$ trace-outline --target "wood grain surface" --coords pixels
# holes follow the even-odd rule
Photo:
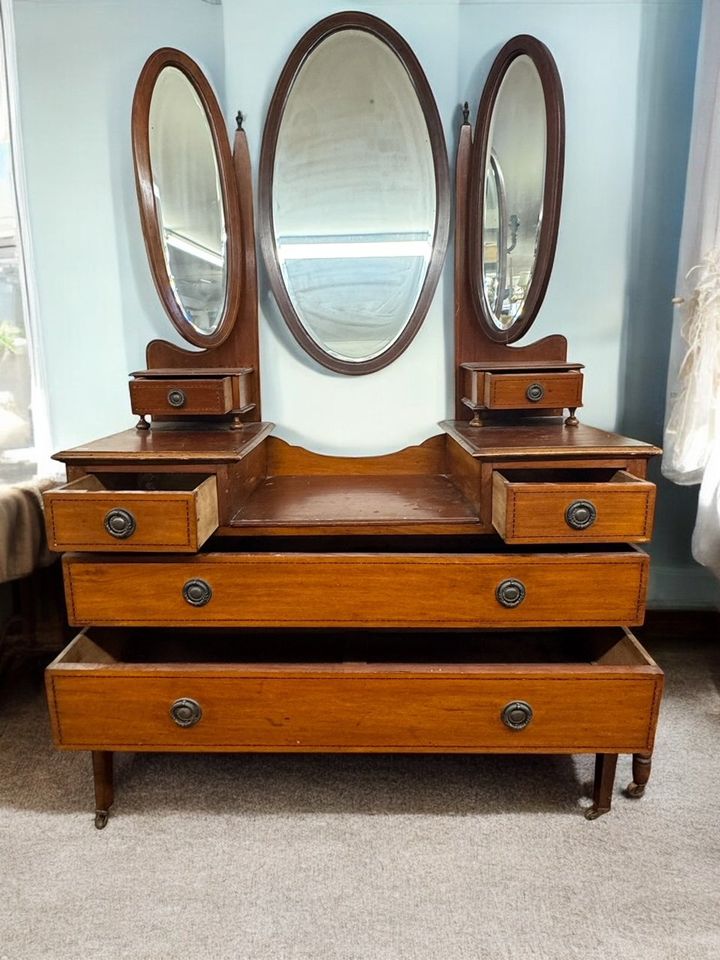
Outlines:
[[[595,553],[405,553],[247,553],[203,554],[187,558],[107,558],[70,554],[63,557],[69,622],[75,625],[266,626],[466,627],[640,624],[643,620],[649,559],[642,552],[630,549]],[[193,607],[182,598],[185,583],[200,577],[212,588],[212,599],[203,607]],[[516,607],[502,606],[495,595],[500,584],[507,579],[522,581],[527,597]]]

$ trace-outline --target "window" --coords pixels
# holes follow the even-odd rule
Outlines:
[[[14,76],[12,17],[10,5],[3,2],[1,7],[0,54],[0,484],[29,479],[36,475],[47,451],[47,444],[44,440],[44,404],[38,382],[37,370],[38,366],[31,326],[31,297],[26,270],[27,259],[24,251],[23,210],[18,190],[18,147],[13,106]]]

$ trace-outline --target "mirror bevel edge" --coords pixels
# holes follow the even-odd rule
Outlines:
[[[243,250],[238,190],[224,118],[215,94],[207,78],[199,66],[190,56],[174,48],[165,47],[157,50],[148,58],[138,78],[132,105],[131,135],[136,187],[143,235],[155,287],[170,321],[183,338],[194,346],[208,348],[219,346],[230,336],[240,311],[242,300]],[[154,191],[149,136],[149,119],[151,102],[156,82],[162,70],[172,66],[184,75],[197,94],[203,107],[214,146],[222,196],[225,224],[227,265],[225,298],[220,319],[215,330],[209,334],[203,334],[190,322],[174,295],[166,261]]]
[[[434,95],[423,69],[408,42],[386,22],[370,14],[358,12],[340,12],[320,20],[304,34],[290,53],[276,84],[264,125],[259,168],[259,241],[271,288],[281,313],[293,336],[303,350],[324,367],[342,374],[363,375],[385,368],[405,351],[419,330],[431,304],[442,270],[449,240],[450,220],[450,191],[449,164],[443,128]],[[416,95],[427,126],[433,163],[436,198],[436,212],[431,255],[421,290],[412,312],[399,335],[383,352],[367,360],[354,362],[335,357],[323,349],[309,334],[297,313],[287,290],[281,271],[276,241],[273,208],[273,178],[278,137],[288,97],[298,74],[313,51],[332,34],[350,29],[368,32],[387,45],[404,66]]]
[[[518,35],[507,42],[498,53],[489,72],[479,104],[473,141],[468,198],[468,273],[473,303],[478,320],[486,336],[495,342],[509,344],[517,341],[529,330],[540,309],[550,280],[557,242],[563,187],[565,140],[565,123],[563,89],[556,63],[548,47],[534,36]],[[490,315],[484,292],[483,279],[477,269],[483,244],[484,190],[487,156],[494,109],[502,83],[512,62],[524,54],[534,64],[541,82],[545,106],[547,128],[546,147],[546,161],[542,205],[543,215],[536,261],[520,319],[505,330],[498,329]]]

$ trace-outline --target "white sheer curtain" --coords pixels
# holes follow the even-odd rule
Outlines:
[[[677,304],[669,369],[667,410],[662,470],[665,476],[679,484],[701,484],[698,513],[692,547],[695,559],[707,566],[720,578],[720,1],[704,0],[696,80],[692,134],[677,282]]]

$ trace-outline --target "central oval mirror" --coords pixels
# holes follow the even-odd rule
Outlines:
[[[138,192],[145,239],[155,283],[168,315],[185,339],[198,346],[216,346],[229,336],[238,306],[240,252],[237,231],[237,192],[224,122],[212,89],[197,65],[182,52],[166,48],[151,55],[138,80],[133,107],[133,134]]]
[[[470,196],[470,273],[475,307],[493,341],[513,342],[524,334],[536,316],[547,288],[557,239],[563,172],[564,126],[562,88],[552,55],[540,41],[526,35],[512,39],[499,53],[489,75],[479,109],[473,157]]]
[[[405,41],[383,21],[369,15],[345,13],[326,18],[305,35],[291,55],[278,82],[265,126],[260,167],[261,242],[275,298],[294,336],[313,358],[333,370],[354,374],[367,373],[387,365],[407,347],[427,312],[441,269],[448,238],[449,182],[444,138],[433,96],[420,66]]]

